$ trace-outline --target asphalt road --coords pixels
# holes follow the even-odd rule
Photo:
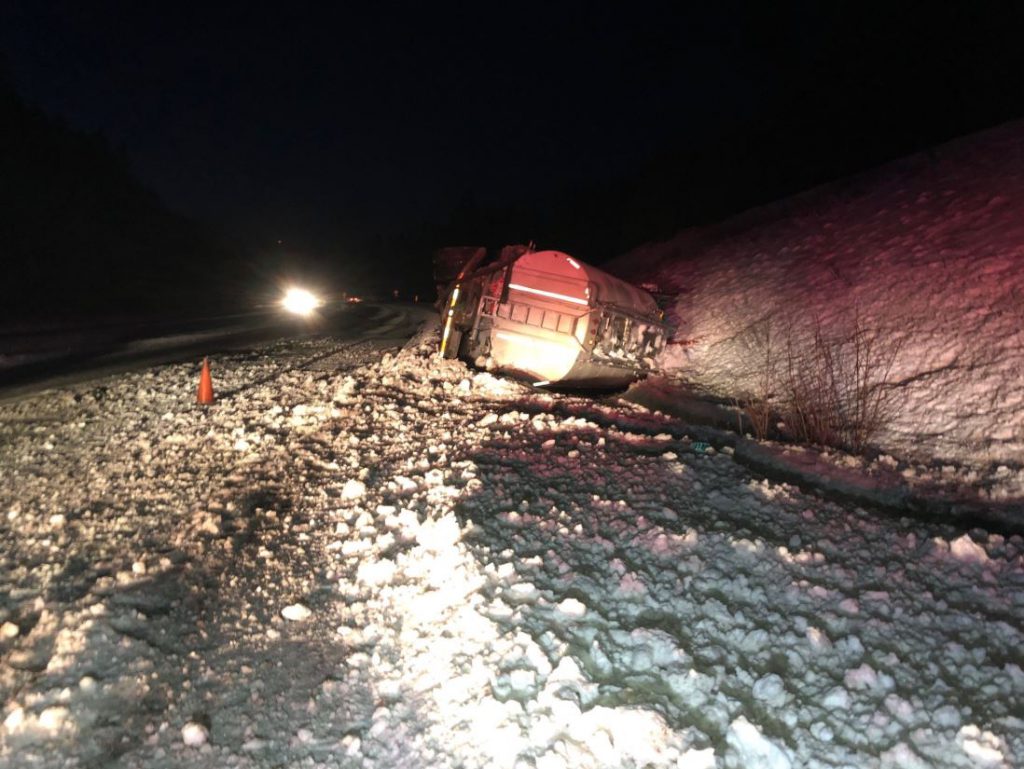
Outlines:
[[[372,303],[350,304],[339,302],[325,306],[311,319],[301,319],[276,310],[184,320],[149,321],[145,324],[110,323],[88,327],[56,329],[24,329],[0,334],[0,398],[0,402],[56,386],[65,386],[144,367],[187,361],[230,351],[235,352],[279,339],[324,335],[336,337],[340,341],[367,338],[406,338],[425,320],[435,314],[430,304]]]

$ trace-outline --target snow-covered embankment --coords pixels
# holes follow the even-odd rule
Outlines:
[[[878,370],[894,362],[884,381],[891,386],[890,407],[872,444],[898,459],[928,464],[946,489],[971,493],[996,503],[1024,502],[1024,123],[1012,123],[850,179],[745,213],[718,225],[684,231],[671,241],[643,246],[607,266],[615,273],[680,294],[672,319],[678,326],[677,342],[663,360],[668,372],[720,397],[778,394],[785,386],[788,352],[821,328],[827,337],[849,339],[858,328],[880,341],[874,351]]]

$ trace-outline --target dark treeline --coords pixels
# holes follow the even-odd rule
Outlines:
[[[156,197],[134,178],[124,155],[112,149],[102,136],[82,133],[26,105],[0,69],[0,282],[4,286],[0,318],[75,318],[87,316],[119,316],[168,311],[187,312],[220,302],[230,284],[220,274],[234,260],[231,254],[196,223],[167,211]]]

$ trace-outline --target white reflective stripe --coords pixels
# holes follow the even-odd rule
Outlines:
[[[499,331],[495,333],[495,338],[514,343],[557,350],[571,350],[575,353],[575,348],[570,345],[577,343],[576,339],[567,335],[560,335],[566,341],[544,339],[528,334],[513,332]]]
[[[555,299],[582,305],[588,305],[588,300],[581,298],[543,290],[526,286],[519,284],[510,284],[509,288],[528,293],[531,293]]]
[[[571,266],[578,270],[581,269],[579,264],[576,260],[571,257],[567,257],[567,261],[569,262]]]

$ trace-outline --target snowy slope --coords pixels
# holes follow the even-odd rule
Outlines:
[[[680,295],[671,319],[678,325],[676,341],[663,361],[668,372],[720,397],[741,396],[749,387],[752,363],[763,350],[751,350],[751,337],[769,328],[774,335],[776,360],[782,356],[787,338],[808,336],[819,322],[826,333],[843,333],[859,322],[885,339],[896,361],[892,371],[894,412],[874,444],[900,458],[942,465],[992,500],[1024,500],[1024,225],[1024,121],[951,143],[852,179],[749,212],[715,226],[684,231],[668,242],[647,244],[609,264],[611,271]]]
[[[194,406],[195,366],[171,365],[0,405],[0,765],[24,767],[467,767],[574,768],[1013,767],[1024,761],[1024,539],[882,516],[817,498],[788,485],[754,477],[729,454],[695,443],[686,423],[634,406],[549,394],[433,357],[437,330],[399,352],[329,339],[286,343],[214,361],[221,402],[207,411]]]

